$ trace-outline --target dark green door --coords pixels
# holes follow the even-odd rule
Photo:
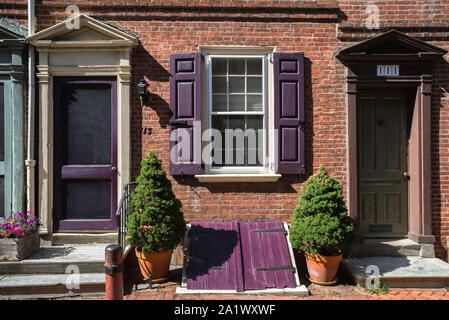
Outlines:
[[[370,237],[396,237],[405,236],[408,231],[407,214],[408,210],[407,165],[407,116],[405,96],[404,92],[398,91],[374,91],[370,92],[362,92],[359,96],[357,109],[358,147],[358,170],[359,214],[360,230],[363,236]]]

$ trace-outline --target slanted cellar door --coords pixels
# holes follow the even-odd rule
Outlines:
[[[296,269],[292,263],[284,227],[281,221],[247,222],[231,221],[229,222],[193,222],[190,231],[190,237],[189,260],[186,272],[187,284],[187,289],[206,290],[235,290],[239,292],[247,290],[261,290],[269,288],[295,288],[297,284],[295,278]]]

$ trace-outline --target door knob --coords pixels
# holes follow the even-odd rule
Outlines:
[[[408,173],[406,170],[403,174],[404,177],[408,177]]]
[[[117,168],[114,166],[110,169],[115,172],[116,170],[117,172]]]

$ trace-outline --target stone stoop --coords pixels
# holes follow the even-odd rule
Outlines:
[[[433,258],[435,257],[433,244],[420,244],[408,239],[366,239],[361,243],[352,245],[350,251],[349,249],[348,257],[364,257],[387,256],[393,257],[416,256],[424,258]]]
[[[105,289],[105,278],[104,267],[105,247],[108,245],[68,245],[64,246],[42,247],[40,251],[25,260],[13,262],[0,262],[0,299],[16,299],[21,298],[70,296],[82,294],[93,294],[104,295]],[[79,287],[76,285],[79,281]]]
[[[442,260],[435,257],[433,244],[419,244],[408,239],[365,239],[363,243],[359,244],[353,245],[346,258],[342,260],[342,268],[354,280],[356,284],[362,287],[366,287],[366,282],[369,277],[369,283],[372,283],[375,272],[379,272],[379,279],[382,284],[392,288],[441,288],[449,285],[449,264]]]

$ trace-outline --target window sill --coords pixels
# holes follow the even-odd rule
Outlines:
[[[201,182],[275,182],[279,180],[282,176],[281,174],[202,174],[194,176]]]

